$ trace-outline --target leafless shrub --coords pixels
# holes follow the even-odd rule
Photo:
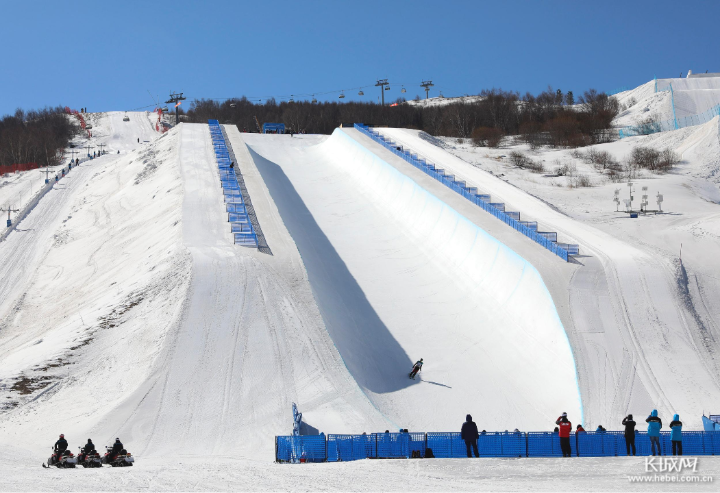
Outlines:
[[[533,172],[538,173],[542,173],[545,171],[544,167],[542,163],[534,160],[517,151],[512,151],[509,156],[511,164],[519,168],[523,169],[527,169]]]
[[[630,163],[639,168],[647,169],[651,171],[661,173],[670,171],[674,165],[680,161],[679,157],[675,152],[668,148],[661,151],[648,147],[644,147],[640,146],[633,149],[629,159]]]
[[[498,147],[503,137],[503,132],[499,128],[485,127],[476,127],[472,133],[472,139],[475,146],[486,146],[496,148]]]

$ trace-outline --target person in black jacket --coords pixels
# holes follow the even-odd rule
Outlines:
[[[114,444],[110,453],[110,458],[111,462],[113,460],[120,454],[124,447],[119,438],[116,438],[116,440]]]
[[[472,416],[468,414],[466,417],[466,421],[461,428],[461,437],[465,442],[467,450],[467,457],[471,458],[471,446],[476,457],[479,457],[479,452],[477,442],[479,435],[477,425],[472,420]]]
[[[54,446],[54,453],[56,457],[56,460],[59,460],[63,453],[67,450],[68,446],[68,442],[64,439],[64,434],[60,434],[59,437]]]
[[[625,437],[627,454],[629,457],[632,448],[632,455],[635,456],[636,454],[635,439],[635,429],[636,423],[633,419],[632,414],[628,414],[623,420],[621,424],[625,426],[624,438]]]

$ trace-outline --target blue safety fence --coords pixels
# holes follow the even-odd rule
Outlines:
[[[456,180],[456,176],[446,173],[444,169],[439,168],[393,142],[365,125],[355,123],[355,128],[383,146],[388,150],[456,192],[513,228],[568,262],[569,255],[579,255],[579,246],[566,244],[558,245],[556,232],[553,240],[546,237],[549,233],[537,233],[537,222],[520,221],[520,212],[505,212],[505,204],[491,201],[491,195],[479,193],[476,187],[468,186],[464,181]]]
[[[434,458],[466,458],[468,453],[466,444],[459,433],[432,432],[428,433],[375,433],[368,435],[339,434],[304,436],[276,436],[276,462],[329,462],[361,460],[367,458],[380,459],[391,459],[425,457],[431,451]],[[559,434],[548,432],[518,432],[484,432],[479,435],[477,443],[480,457],[562,457]],[[570,439],[572,457],[605,457],[624,456],[627,452],[624,432],[606,431],[573,433]],[[691,456],[706,455],[720,455],[720,431],[691,431],[682,433],[683,455]],[[650,440],[646,432],[635,432],[636,456],[652,456]],[[672,455],[670,432],[660,432],[661,455]]]
[[[234,243],[250,247],[258,248],[258,238],[250,220],[236,172],[235,167],[231,167],[232,161],[222,130],[217,120],[209,120],[208,122],[214,151],[219,171],[221,186],[232,233],[234,239]]]

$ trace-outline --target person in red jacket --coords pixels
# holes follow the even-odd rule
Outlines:
[[[582,425],[578,424],[576,428],[576,434],[581,432],[585,432],[584,427],[583,429]]]
[[[571,457],[570,434],[572,430],[572,426],[571,422],[567,418],[567,413],[564,412],[557,420],[556,423],[559,428],[559,432],[560,444],[563,455],[563,457]]]

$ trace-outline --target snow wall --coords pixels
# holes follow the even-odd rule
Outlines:
[[[282,217],[300,251],[316,299],[327,328],[349,371],[380,411],[408,426],[430,426],[434,429],[445,429],[448,418],[442,414],[460,409],[487,409],[483,426],[509,427],[508,419],[520,426],[547,427],[563,410],[580,419],[582,408],[572,351],[552,299],[538,271],[531,264],[349,135],[357,130],[336,130],[327,140],[304,149],[277,139],[271,144],[251,145],[255,161]],[[316,238],[305,238],[314,227],[293,225],[312,216],[330,243],[344,233],[331,231],[323,216],[344,215],[339,201],[355,202],[348,209],[372,216],[374,207],[380,211],[367,224],[348,214],[345,228],[364,228],[382,244],[379,255],[391,251],[395,258],[422,257],[425,271],[442,271],[444,292],[435,299],[422,299],[419,291],[392,294],[394,313],[384,312],[376,300],[389,294],[377,285],[384,284],[381,272],[370,283],[362,281],[363,272],[352,272],[358,279],[359,289],[343,298],[343,288],[332,282],[337,267],[329,263]],[[421,354],[436,367],[446,358],[454,378],[453,385],[430,386],[419,392],[406,376],[411,357]],[[337,248],[344,268],[377,263],[376,252],[358,253],[359,245],[349,255]],[[365,296],[378,312],[380,330],[360,319],[352,305]],[[413,423],[413,409],[431,404],[437,407],[434,415]],[[411,284],[421,285],[437,282],[439,275],[413,272]],[[424,309],[434,321],[421,328],[408,320]],[[319,187],[344,188],[349,192],[338,192],[324,203],[318,197]],[[316,170],[327,173],[327,179],[303,185]],[[288,195],[296,191],[306,203],[285,204]],[[458,314],[456,299],[468,300]],[[371,259],[362,263],[350,257],[364,255]],[[389,235],[375,233],[385,227],[393,232]],[[278,180],[293,182],[278,187]],[[297,210],[308,206],[307,214]],[[435,304],[434,313],[426,307]]]

